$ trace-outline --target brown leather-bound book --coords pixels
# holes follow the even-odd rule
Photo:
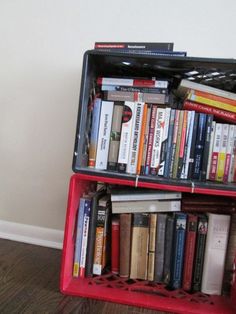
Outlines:
[[[131,223],[132,215],[128,213],[123,213],[125,214],[120,214],[120,262],[120,266],[119,273],[121,277],[128,277],[130,273],[130,261],[131,241]]]
[[[146,280],[147,278],[148,249],[149,229],[149,215],[142,213],[133,213],[132,232],[131,255],[130,278],[135,279],[142,279]]]

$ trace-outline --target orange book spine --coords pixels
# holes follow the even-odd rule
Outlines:
[[[141,171],[141,167],[142,159],[144,144],[144,138],[145,132],[147,121],[147,112],[148,108],[147,104],[144,104],[143,115],[141,131],[140,138],[140,145],[138,155],[137,170],[137,174],[139,175]]]

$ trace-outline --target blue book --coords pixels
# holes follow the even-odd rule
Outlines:
[[[84,212],[85,198],[81,197],[83,198],[80,198],[78,210],[77,221],[76,235],[75,246],[74,260],[73,269],[73,275],[74,277],[78,277],[79,276],[80,262],[81,251],[82,239],[83,226]]]
[[[184,257],[185,237],[186,233],[186,229],[187,215],[184,213],[175,213],[174,224],[173,240],[172,257],[172,262],[170,274],[170,280],[169,285],[171,289],[176,289],[181,288],[182,280],[183,265]]]
[[[170,174],[171,158],[172,144],[172,140],[174,129],[175,117],[176,111],[175,109],[171,109],[171,112],[169,126],[168,134],[167,145],[167,149],[166,160],[164,166],[164,177],[169,178]]]

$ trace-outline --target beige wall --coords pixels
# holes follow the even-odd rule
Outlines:
[[[176,50],[187,50],[189,56],[236,57],[235,31],[236,27],[235,13],[236,1],[199,0],[195,2],[186,0],[170,1],[152,0],[148,1],[134,0],[126,1],[122,0],[115,2],[108,0],[99,1],[65,0],[54,1],[2,0],[0,4],[0,173],[0,220],[4,220],[63,230],[69,178],[71,174],[71,163],[74,139],[79,92],[82,57],[84,51],[93,48],[94,41],[174,41]]]

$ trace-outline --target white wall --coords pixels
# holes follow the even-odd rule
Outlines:
[[[56,229],[63,229],[64,223],[69,178],[72,172],[71,167],[79,92],[82,57],[84,51],[93,48],[94,41],[174,41],[176,50],[185,50],[192,56],[236,58],[235,26],[236,0],[202,0],[194,1],[182,0],[175,1],[145,0],[116,1],[106,0],[95,1],[89,0],[49,0],[33,1],[1,0],[0,5],[0,204],[0,220],[4,220]]]

